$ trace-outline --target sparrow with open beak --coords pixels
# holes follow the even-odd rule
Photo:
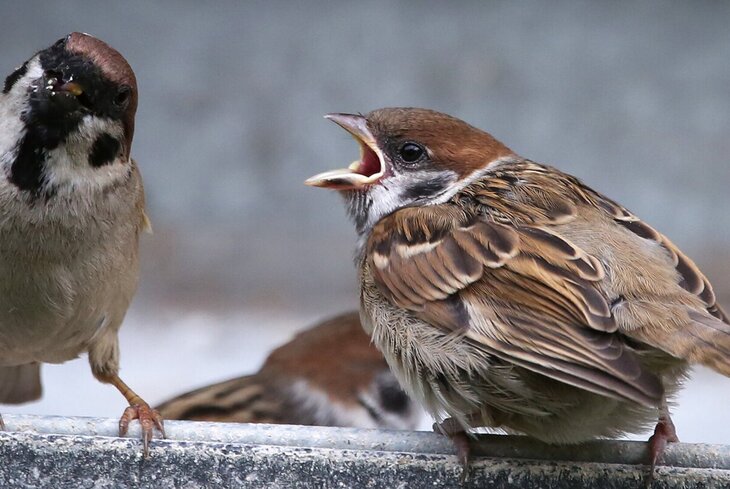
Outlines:
[[[703,364],[726,376],[730,375],[730,326],[705,275],[672,242],[620,205],[559,170],[521,158],[490,135],[448,115],[424,109],[389,108],[362,115],[334,114],[327,116],[354,136],[360,145],[361,157],[347,169],[321,173],[305,183],[341,191],[360,238],[358,257],[363,324],[405,388],[440,422],[441,431],[453,436],[465,464],[469,453],[463,433],[471,428],[492,427],[528,435],[548,443],[571,443],[641,431],[657,423],[649,444],[652,468],[667,441],[678,440],[667,407],[691,364]]]
[[[0,402],[21,403],[41,397],[40,363],[62,363],[88,351],[92,373],[98,380],[115,385],[130,403],[120,421],[120,433],[125,434],[130,420],[138,418],[142,426],[145,457],[154,427],[163,432],[162,418],[119,378],[118,331],[138,283],[138,241],[140,232],[150,226],[144,211],[144,192],[139,170],[130,156],[137,102],[137,86],[133,70],[118,52],[100,40],[86,34],[72,33],[29,59],[6,78],[0,100],[0,283]]]
[[[420,418],[420,410],[406,395],[389,369],[382,355],[371,343],[361,326],[358,313],[346,313],[323,322],[296,335],[294,339],[273,351],[257,373],[208,386],[183,394],[156,407],[165,419],[176,419],[223,422],[287,424],[414,430]]]

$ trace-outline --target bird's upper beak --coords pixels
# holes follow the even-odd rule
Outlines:
[[[60,85],[53,87],[53,90],[57,92],[65,92],[70,94],[76,97],[80,96],[84,91],[81,85],[77,83],[73,82],[67,82]]]
[[[321,173],[309,178],[305,181],[306,185],[342,190],[358,189],[376,182],[385,174],[385,166],[383,156],[367,124],[367,120],[363,115],[343,114],[327,114],[325,118],[333,121],[350,133],[358,142],[360,146],[360,159],[352,163],[348,168],[333,170]]]

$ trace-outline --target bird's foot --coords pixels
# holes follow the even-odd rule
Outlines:
[[[650,466],[650,470],[646,480],[646,487],[649,488],[655,477],[655,468],[658,461],[665,449],[668,443],[679,442],[675,427],[671,419],[668,414],[662,414],[660,417],[653,434],[648,441],[649,446]]]
[[[149,406],[146,402],[142,401],[141,403],[133,404],[126,408],[119,422],[119,432],[120,436],[125,436],[128,431],[129,424],[133,419],[138,419],[141,426],[143,445],[143,455],[145,459],[149,456],[149,442],[152,438],[155,427],[161,434],[164,439],[165,437],[164,424],[163,419],[159,412]]]
[[[461,482],[464,483],[468,478],[470,458],[471,451],[469,438],[465,430],[457,421],[452,418],[446,418],[443,422],[434,424],[432,428],[434,432],[441,434],[450,438],[456,450],[458,459],[462,466]]]
[[[149,455],[149,443],[152,438],[155,427],[161,434],[164,439],[165,437],[164,424],[162,416],[122,381],[118,374],[95,373],[96,377],[103,382],[113,384],[126,399],[129,404],[122,415],[119,422],[119,435],[123,437],[127,433],[130,422],[135,419],[139,420],[141,426],[143,446],[143,455],[146,459]]]

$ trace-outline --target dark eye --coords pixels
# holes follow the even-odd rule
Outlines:
[[[120,88],[116,95],[114,99],[114,104],[120,107],[124,105],[129,101],[131,94],[131,89],[127,86]]]
[[[423,147],[415,143],[407,142],[402,145],[399,150],[399,154],[403,161],[410,163],[415,162],[420,159],[424,155],[425,151]]]

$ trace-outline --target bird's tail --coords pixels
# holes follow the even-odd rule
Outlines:
[[[674,342],[678,350],[673,354],[687,359],[692,363],[702,364],[730,378],[730,324],[715,317],[692,311],[689,315],[691,320],[678,332],[681,336],[680,341]]]
[[[0,403],[11,404],[17,404],[31,401],[39,399],[41,395],[40,364],[37,363],[6,367],[0,367]]]

